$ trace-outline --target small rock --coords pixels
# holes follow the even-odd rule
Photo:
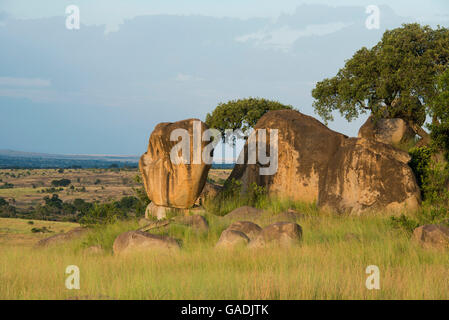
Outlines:
[[[262,216],[263,212],[263,210],[255,208],[248,206],[243,206],[232,211],[226,215],[224,216],[232,220],[240,220],[251,221],[253,222],[257,220]]]
[[[423,246],[430,247],[449,247],[449,228],[445,226],[439,225],[425,225],[419,227],[414,230],[413,235],[414,239],[420,242]]]
[[[208,231],[209,227],[207,221],[204,216],[198,215],[192,215],[188,216],[177,216],[173,218],[173,222],[180,224],[190,226],[200,231]]]
[[[281,221],[286,221],[295,222],[300,219],[304,217],[304,214],[302,214],[297,211],[292,209],[289,209],[274,216],[275,219]]]
[[[164,250],[179,249],[180,246],[176,240],[167,236],[158,235],[150,234],[145,232],[139,231],[130,231],[121,234],[116,238],[113,244],[113,250],[114,254],[120,254],[138,251],[160,250]]]
[[[251,241],[253,240],[259,235],[262,230],[262,228],[258,225],[252,222],[246,221],[239,221],[231,224],[227,229],[228,230],[232,230],[241,232],[245,234]]]
[[[41,240],[37,242],[36,246],[41,247],[49,246],[50,245],[62,243],[66,242],[79,238],[84,235],[88,232],[88,229],[83,227],[77,227],[65,233],[60,234],[49,237]]]
[[[250,241],[248,237],[242,232],[234,230],[230,230],[226,229],[222,233],[216,245],[216,248],[223,248],[230,249],[238,247],[242,247],[246,246],[249,242]]]
[[[302,237],[302,228],[298,224],[290,222],[277,222],[266,227],[262,229],[261,233],[257,236],[255,240],[250,243],[250,247],[255,248],[264,247],[268,245],[278,245],[282,247],[288,247],[299,243]]]

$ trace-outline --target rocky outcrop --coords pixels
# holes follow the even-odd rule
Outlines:
[[[150,234],[145,232],[139,231],[130,231],[121,234],[116,238],[113,244],[113,252],[115,255],[124,254],[135,252],[148,251],[158,251],[175,250],[180,248],[178,242],[174,239],[167,236],[158,235]]]
[[[383,143],[390,144],[394,144],[405,143],[411,140],[415,137],[415,134],[411,127],[402,119],[398,118],[388,119],[376,119],[371,115],[360,129],[358,133],[358,138],[372,139]]]
[[[140,157],[139,167],[147,194],[152,203],[152,208],[149,214],[156,214],[160,219],[168,208],[188,208],[192,207],[202,191],[206,181],[208,172],[211,166],[203,162],[201,156],[204,148],[209,142],[202,141],[201,137],[203,132],[207,129],[206,125],[198,119],[189,119],[173,123],[161,123],[156,126],[150,137],[147,152]],[[189,157],[185,156],[186,164],[181,161],[177,163],[173,162],[170,155],[173,149],[181,140],[177,141],[170,141],[171,134],[177,130],[181,129],[188,133],[189,140]],[[195,123],[200,125],[196,128],[200,130],[199,135],[194,137],[194,127]],[[194,148],[193,145],[198,145],[202,148]],[[178,156],[182,156],[182,152],[178,151]],[[163,208],[159,211],[157,207]]]
[[[361,213],[366,210],[385,210],[389,211],[414,210],[419,209],[420,193],[413,172],[407,164],[410,159],[408,154],[389,145],[372,140],[349,138],[344,141],[329,164],[325,182],[320,191],[318,202],[318,206],[341,212]]]
[[[421,243],[425,247],[432,247],[449,248],[449,228],[445,226],[441,225],[425,225],[419,227],[414,230],[413,235],[414,239]]]
[[[278,129],[278,169],[274,175],[259,175],[262,165],[258,164],[247,164],[247,144],[244,149],[245,155],[245,164],[237,164],[228,179],[241,180],[243,193],[253,183],[265,187],[269,193],[297,200],[313,202],[317,200],[320,187],[327,172],[327,166],[346,136],[328,129],[324,124],[311,117],[292,110],[281,110],[267,112],[256,124],[255,129],[268,129],[267,137],[271,129]]]
[[[267,167],[258,162],[254,164],[247,164],[248,143],[244,147],[245,163],[236,165],[229,178],[240,180],[243,193],[254,183],[267,189],[268,194],[308,202],[315,202],[322,206],[333,210],[357,213],[373,209],[415,210],[420,204],[420,192],[414,176],[407,164],[410,158],[408,154],[388,145],[374,140],[351,138],[331,130],[317,120],[293,110],[279,110],[266,113],[258,122],[254,129],[278,130],[278,169],[273,175],[260,175],[260,168]]]
[[[268,246],[275,245],[283,247],[289,247],[293,245],[299,244],[302,237],[302,228],[298,224],[290,222],[279,222],[270,225],[262,229],[258,236],[250,243],[250,248],[259,248]]]

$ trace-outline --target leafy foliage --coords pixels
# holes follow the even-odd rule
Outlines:
[[[206,117],[206,123],[210,128],[214,128],[220,131],[224,139],[225,135],[225,130],[228,129],[235,130],[240,129],[244,131],[254,127],[259,119],[266,113],[271,110],[292,109],[294,108],[289,105],[284,105],[276,101],[272,101],[261,98],[248,98],[246,99],[233,100],[226,103],[220,103],[212,113],[208,113]]]
[[[326,121],[333,120],[332,112],[337,111],[349,121],[353,120],[363,113],[370,112],[377,118],[402,118],[410,123],[417,134],[423,137],[426,133],[421,127],[426,119],[426,114],[431,114],[432,101],[438,93],[435,84],[437,77],[446,70],[449,62],[449,30],[441,27],[433,29],[428,26],[422,26],[416,24],[405,24],[401,27],[385,32],[380,42],[371,49],[364,47],[355,53],[353,57],[345,63],[344,68],[340,69],[335,77],[318,82],[312,94],[315,99],[314,106],[316,112]],[[444,101],[444,95],[439,99]]]

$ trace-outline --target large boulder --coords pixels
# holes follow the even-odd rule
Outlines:
[[[339,212],[347,212],[358,214],[367,210],[377,210],[398,211],[409,210],[413,211],[419,209],[420,191],[413,173],[411,169],[407,164],[410,159],[408,154],[387,144],[365,139],[349,138],[344,141],[329,164],[326,176],[326,182],[320,190],[318,205]]]
[[[139,231],[130,231],[121,234],[116,238],[113,244],[113,253],[116,255],[121,254],[125,254],[134,252],[149,251],[158,251],[175,250],[180,248],[178,242],[174,239],[167,236],[158,235],[150,234],[145,232]]]
[[[250,248],[259,248],[268,246],[275,245],[283,247],[289,247],[293,245],[299,244],[302,237],[302,228],[298,224],[290,222],[278,222],[265,227],[259,234],[250,244]]]
[[[412,129],[404,120],[399,118],[385,119],[376,119],[371,115],[364,124],[359,130],[358,135],[359,138],[371,139],[388,144],[394,144],[405,143],[413,139],[416,135]]]
[[[323,185],[329,163],[346,136],[328,129],[324,124],[311,117],[292,110],[280,110],[267,112],[256,124],[255,129],[278,129],[278,169],[274,175],[260,175],[260,170],[263,166],[258,163],[254,164],[247,164],[247,144],[242,152],[245,152],[245,164],[236,164],[228,180],[235,179],[242,181],[242,191],[244,192],[254,183],[266,187],[269,194],[290,198],[294,200],[313,202],[318,199],[320,185]]]
[[[268,194],[292,199],[298,201],[315,202],[322,206],[333,210],[357,213],[373,209],[415,210],[420,204],[420,192],[413,173],[407,163],[410,159],[408,154],[391,146],[374,140],[351,138],[331,130],[317,120],[293,110],[280,110],[267,112],[256,124],[255,129],[278,129],[278,169],[273,175],[260,175],[260,169],[267,166],[259,163],[247,164],[248,142],[239,158],[244,158],[246,163],[236,165],[228,179],[241,180],[242,192],[247,191],[253,183],[266,188]]]
[[[153,205],[152,212],[160,213],[165,212],[167,208],[189,208],[193,206],[196,200],[202,191],[207,179],[207,175],[211,165],[204,163],[201,157],[204,148],[209,142],[201,141],[202,134],[207,128],[205,123],[197,119],[188,119],[172,123],[161,123],[156,126],[150,137],[147,152],[140,157],[139,167],[147,194]],[[170,154],[179,141],[170,141],[171,134],[178,129],[184,129],[190,138],[190,158],[187,157],[188,163],[173,163]],[[194,123],[200,124],[200,135],[194,138]],[[201,146],[199,153],[195,153],[193,144]],[[157,210],[153,207],[162,207],[162,210]],[[199,154],[201,159],[193,158]],[[181,151],[177,154],[181,157]]]
[[[413,235],[414,239],[421,243],[425,247],[432,247],[449,248],[449,228],[445,226],[441,225],[425,225],[419,227],[414,230]]]

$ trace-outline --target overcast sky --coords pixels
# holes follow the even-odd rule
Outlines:
[[[140,154],[145,151],[150,133],[157,123],[195,117],[203,119],[219,102],[251,96],[272,99],[294,106],[304,113],[313,115],[311,91],[318,80],[335,75],[354,52],[364,46],[370,47],[379,41],[384,31],[408,22],[449,26],[449,3],[444,0],[424,1],[295,1],[241,0],[213,1],[209,0],[133,1],[98,0],[72,1],[58,0],[48,1],[0,0],[0,149],[55,153]],[[65,7],[71,3],[80,7],[81,30],[68,30],[65,26]],[[365,27],[366,5],[378,5],[380,9],[380,29],[369,30]],[[349,135],[356,135],[363,118],[351,123],[337,117],[331,128]]]

